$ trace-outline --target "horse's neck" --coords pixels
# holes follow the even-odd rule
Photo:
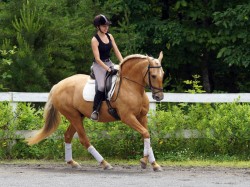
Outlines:
[[[130,62],[124,67],[123,68],[121,74],[121,78],[123,79],[127,79],[128,83],[126,85],[132,89],[136,88],[139,92],[144,92],[145,82],[144,80],[146,71],[147,69],[147,63],[144,59],[140,59],[141,61],[136,63],[132,62]]]

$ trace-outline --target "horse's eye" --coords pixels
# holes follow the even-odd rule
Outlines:
[[[156,75],[152,75],[152,78],[155,79],[156,79]]]

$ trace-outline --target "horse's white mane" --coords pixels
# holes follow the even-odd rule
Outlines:
[[[147,58],[147,56],[139,54],[135,54],[127,56],[126,56],[120,64],[120,66],[125,62],[130,59],[135,58]]]

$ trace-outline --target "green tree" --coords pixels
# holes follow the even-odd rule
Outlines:
[[[173,73],[171,74],[179,79],[189,79],[193,73],[202,75],[202,80],[203,86],[206,92],[211,92],[218,87],[222,87],[221,80],[217,76],[224,74],[223,80],[227,82],[232,73],[237,74],[239,72],[246,72],[244,77],[248,77],[246,69],[242,65],[246,66],[249,61],[249,22],[248,18],[249,12],[249,2],[244,0],[227,3],[216,1],[209,1],[205,0],[201,1],[195,0],[190,1],[182,0],[172,1],[168,0],[154,1],[148,0],[143,2],[146,4],[145,6],[141,1],[126,1],[131,10],[136,10],[131,17],[135,20],[137,25],[136,29],[140,34],[141,40],[145,41],[146,46],[142,45],[142,51],[151,51],[155,53],[163,48],[166,54],[164,60],[167,66]],[[239,64],[240,68],[230,67],[226,64],[222,64],[221,61],[227,62],[229,64]],[[236,88],[238,79],[236,79],[230,82]],[[227,84],[224,88],[230,90]],[[236,19],[232,18],[237,15]],[[219,59],[216,57],[224,57]],[[215,72],[219,69],[219,73]],[[238,72],[234,69],[240,70]]]
[[[250,3],[248,3],[237,5],[234,7],[229,8],[225,11],[219,12],[219,11],[214,13],[213,16],[215,24],[219,29],[218,34],[217,41],[220,45],[221,48],[217,55],[218,59],[223,57],[224,62],[230,65],[237,64],[235,65],[247,67],[250,65],[250,34],[249,36],[250,30]]]
[[[89,0],[77,0],[73,1],[65,0],[59,3],[55,0],[40,1],[36,0],[32,1],[24,1],[14,0],[0,5],[3,11],[0,15],[6,25],[3,26],[4,30],[0,35],[0,39],[9,38],[12,44],[18,46],[18,52],[13,58],[14,63],[11,66],[12,79],[8,83],[10,90],[17,91],[49,91],[51,86],[64,78],[77,73],[88,73],[92,62],[93,57],[90,46],[90,41],[94,31],[92,24],[95,9],[93,2]],[[19,7],[23,7],[14,11],[12,7]],[[14,14],[16,16],[8,16]]]
[[[5,40],[3,45],[2,46],[0,50],[0,73],[1,77],[0,82],[0,90],[8,90],[8,89],[5,84],[6,84],[6,79],[10,79],[11,77],[11,73],[9,69],[10,66],[13,62],[11,58],[11,56],[15,54],[16,52],[16,46],[12,47],[12,49],[10,48],[10,44],[9,40]]]
[[[48,91],[51,86],[64,78],[77,73],[89,73],[89,68],[92,64],[93,56],[90,46],[90,41],[95,31],[92,22],[95,15],[102,13],[108,16],[113,23],[110,29],[115,38],[123,56],[136,53],[147,54],[157,57],[160,51],[164,52],[163,64],[166,74],[171,73],[171,77],[169,89],[175,92],[183,92],[183,80],[190,80],[195,73],[201,75],[202,85],[206,92],[218,91],[231,92],[250,92],[249,51],[249,2],[245,0],[234,0],[229,2],[202,0],[143,0],[94,0],[63,0],[59,3],[55,0],[34,0],[29,2],[30,10],[24,13],[23,3],[27,8],[26,0],[13,0],[11,1],[0,2],[0,46],[6,39],[10,41],[10,46],[17,45],[18,51],[13,57],[13,62],[11,66],[12,79],[5,79],[9,88],[14,91],[39,91],[44,90]],[[31,23],[33,31],[28,30],[23,25],[28,19],[28,15],[33,16]]]
[[[44,73],[44,68],[46,65],[46,60],[43,53],[39,50],[40,46],[38,48],[37,39],[39,38],[40,32],[43,26],[43,25],[39,18],[37,14],[36,8],[30,5],[29,1],[25,2],[22,7],[20,11],[20,18],[15,17],[12,23],[16,31],[16,39],[18,47],[18,51],[14,58],[15,63],[11,65],[12,76],[11,80],[16,82],[15,86],[12,90],[37,91],[44,91],[44,88],[48,88],[48,81]],[[43,61],[38,61],[38,59],[44,59]]]

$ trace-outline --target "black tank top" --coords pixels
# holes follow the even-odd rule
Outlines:
[[[107,38],[108,36],[109,43],[105,44],[107,43],[102,42],[102,41],[97,33],[95,36],[95,37],[99,43],[98,49],[99,49],[100,58],[101,60],[105,60],[110,58],[110,51],[112,47],[112,42],[108,33],[106,33]]]

